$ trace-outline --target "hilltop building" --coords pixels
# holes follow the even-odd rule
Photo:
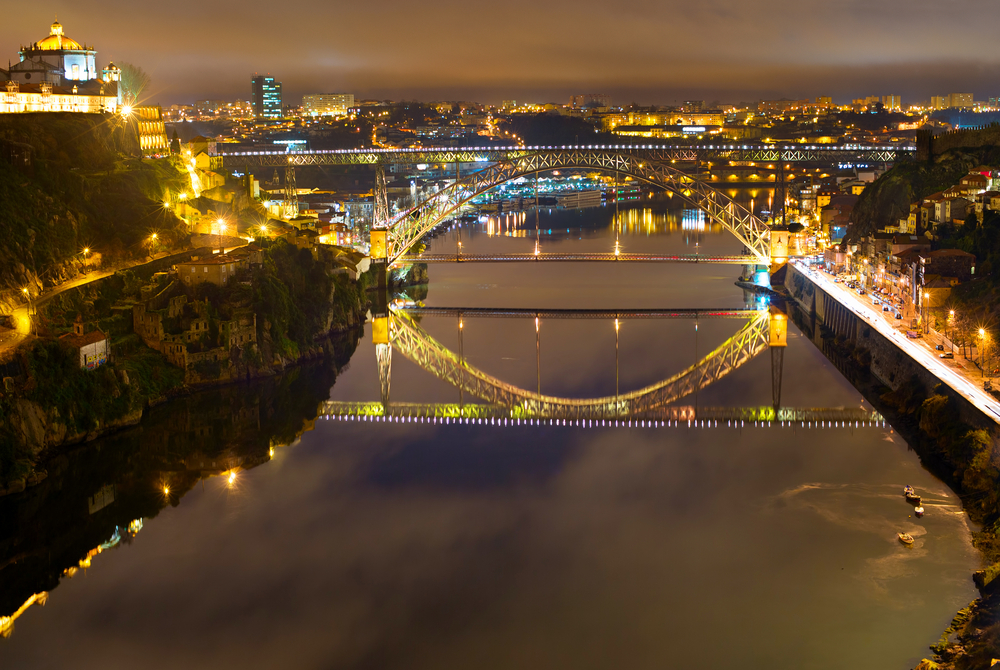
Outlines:
[[[21,47],[19,51],[20,60],[5,70],[0,69],[0,113],[35,112],[53,111],[62,112],[115,112],[120,105],[119,92],[120,69],[111,63],[99,73],[96,63],[96,49],[65,36],[62,26],[56,21],[50,27],[50,34],[42,40]]]

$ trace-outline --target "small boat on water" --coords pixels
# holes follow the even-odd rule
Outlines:
[[[916,494],[914,488],[907,484],[904,488],[904,496],[907,501],[913,504],[919,505],[921,501],[920,496]]]
[[[919,505],[915,507],[914,512],[915,514],[918,518],[923,516],[924,512],[924,508],[923,507]]]
[[[904,488],[904,496],[910,495],[914,495],[915,493],[915,489],[910,485],[906,485]]]
[[[899,541],[905,545],[912,545],[914,542],[914,538],[910,535],[906,533],[898,532],[897,534]]]

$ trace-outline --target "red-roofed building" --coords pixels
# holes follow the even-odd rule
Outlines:
[[[59,337],[60,341],[75,349],[79,356],[80,367],[84,369],[94,369],[108,361],[108,346],[107,337],[100,329],[85,333],[85,325],[79,316],[74,324],[74,331]]]

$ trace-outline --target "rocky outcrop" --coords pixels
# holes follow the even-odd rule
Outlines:
[[[142,417],[143,411],[141,407],[116,420],[104,422],[99,420],[95,426],[86,431],[80,431],[69,428],[71,422],[60,416],[57,407],[43,407],[40,403],[20,398],[14,401],[13,410],[8,418],[12,428],[23,437],[24,443],[32,455],[36,455],[49,448],[64,446],[92,440],[103,434],[139,423]]]

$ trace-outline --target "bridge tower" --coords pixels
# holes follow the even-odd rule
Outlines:
[[[292,165],[288,165],[285,170],[284,204],[285,218],[290,219],[297,217],[299,213],[299,204],[297,198],[297,191],[295,169]]]
[[[771,355],[772,371],[772,398],[773,406],[776,410],[781,405],[781,392],[783,372],[783,361],[784,351],[787,344],[787,316],[779,310],[772,306],[769,311],[769,334],[768,343]]]
[[[790,233],[786,230],[778,230],[772,229],[770,232],[770,254],[771,258],[770,273],[774,274],[787,264],[788,257],[789,239]]]
[[[374,195],[374,210],[373,225],[370,234],[370,256],[374,262],[385,265],[388,255],[388,224],[390,217],[388,202],[385,169],[383,164],[379,163],[376,167],[376,173]]]
[[[375,346],[380,385],[381,399],[384,409],[388,409],[390,394],[391,368],[392,349],[390,342],[390,329],[388,313],[372,317],[372,339]]]

